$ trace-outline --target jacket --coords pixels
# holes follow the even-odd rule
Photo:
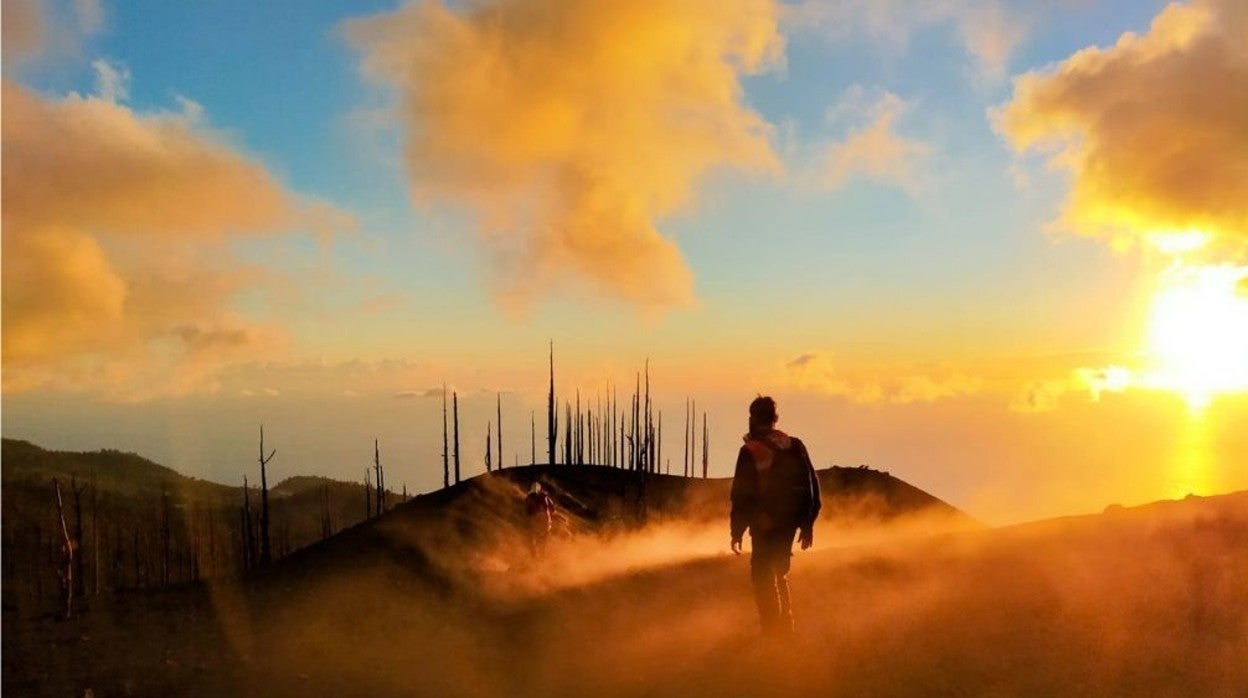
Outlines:
[[[780,529],[811,530],[821,508],[820,488],[818,479],[805,446],[800,440],[775,429],[763,434],[747,434],[738,456],[731,492],[731,506],[730,522],[732,539],[740,539],[748,528],[753,536]]]

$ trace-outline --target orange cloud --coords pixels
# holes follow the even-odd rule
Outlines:
[[[543,3],[496,0],[456,11],[430,1],[348,24],[347,33],[363,51],[365,72],[397,89],[406,129],[406,157],[414,199],[423,203],[447,203],[465,208],[477,216],[480,235],[502,276],[498,286],[504,300],[524,304],[553,285],[568,280],[587,280],[599,293],[657,310],[691,301],[692,276],[675,244],[655,227],[658,220],[690,204],[699,181],[716,167],[775,172],[780,167],[769,143],[770,125],[743,104],[739,75],[761,71],[781,60],[783,46],[773,0],[556,1]]]
[[[254,272],[239,268],[227,250],[231,237],[309,228],[327,230],[347,223],[342,213],[292,197],[266,170],[198,129],[193,113],[142,115],[105,98],[73,96],[50,101],[13,84],[3,84],[3,360],[5,392],[49,388],[93,391],[118,399],[139,399],[158,394],[183,394],[215,387],[215,371],[226,362],[269,355],[287,341],[281,329],[253,324],[230,309],[232,297],[257,279]],[[112,94],[125,93],[120,82],[112,81]]]
[[[808,353],[787,361],[783,383],[798,389],[845,397],[860,404],[892,403],[897,404],[927,403],[979,392],[984,387],[980,379],[945,367],[931,366],[839,366],[829,355]]]
[[[896,123],[908,105],[892,92],[885,92],[872,102],[866,102],[867,97],[860,87],[855,86],[846,92],[840,103],[830,110],[830,116],[856,111],[866,117],[867,124],[849,130],[845,138],[828,146],[824,156],[823,177],[827,187],[838,188],[854,177],[863,177],[881,183],[894,184],[913,194],[917,191],[922,178],[921,170],[932,149],[927,143],[901,136],[895,130]]]
[[[1049,71],[1028,73],[1015,80],[1013,98],[992,114],[997,128],[1019,153],[1035,149],[1051,154],[1053,165],[1072,174],[1072,190],[1059,223],[1067,228],[1109,238],[1119,245],[1159,233],[1193,230],[1206,231],[1225,247],[1242,249],[1248,235],[1248,7],[1241,0],[1199,0],[1188,5],[1171,4],[1159,13],[1145,35],[1126,33],[1110,48],[1084,48]]]
[[[1014,397],[1009,406],[1012,411],[1028,413],[1042,413],[1055,411],[1063,398],[1069,394],[1086,394],[1090,402],[1099,402],[1104,393],[1120,393],[1130,388],[1138,386],[1139,377],[1128,369],[1119,365],[1109,365],[1097,368],[1083,367],[1073,369],[1063,378],[1033,381],[1029,383]]]

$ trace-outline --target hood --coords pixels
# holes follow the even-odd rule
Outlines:
[[[752,441],[764,441],[776,450],[788,450],[792,445],[792,439],[788,435],[781,431],[776,429],[772,429],[767,432],[758,434],[750,433],[745,434],[743,439],[747,445]]]

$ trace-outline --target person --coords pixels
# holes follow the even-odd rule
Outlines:
[[[530,538],[530,549],[533,555],[541,554],[552,532],[555,507],[553,500],[544,492],[540,483],[533,482],[525,500],[525,509],[528,521]]]
[[[771,397],[758,396],[749,406],[749,428],[738,456],[731,491],[731,548],[736,555],[741,553],[743,536],[748,528],[751,536],[751,576],[755,598],[762,626],[765,632],[790,633],[793,628],[788,579],[794,537],[798,533],[802,551],[813,544],[813,530],[821,505],[818,479],[805,446],[801,441],[775,428],[778,418],[775,402]]]

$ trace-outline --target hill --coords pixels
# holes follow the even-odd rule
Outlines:
[[[0,486],[3,490],[2,532],[4,609],[21,613],[38,613],[56,607],[59,583],[56,561],[60,559],[63,540],[52,481],[58,480],[70,535],[80,542],[76,577],[80,592],[89,597],[120,590],[146,589],[218,577],[235,577],[243,571],[256,553],[243,548],[246,519],[257,530],[261,496],[254,480],[248,490],[189,477],[137,455],[110,450],[83,453],[46,450],[25,441],[4,439],[0,448]],[[324,478],[292,477],[270,488],[273,549],[279,557],[366,518],[364,486]]]
[[[4,689],[26,694],[121,693],[173,695],[638,696],[1184,695],[1239,696],[1248,681],[1248,556],[1248,493],[1185,500],[993,530],[971,526],[955,513],[914,511],[855,525],[833,517],[819,523],[815,549],[797,554],[792,574],[798,636],[778,644],[758,635],[745,558],[728,554],[725,527],[704,509],[719,498],[699,496],[725,485],[712,480],[695,486],[655,478],[646,487],[666,491],[667,500],[631,524],[627,472],[580,468],[517,468],[431,493],[288,557],[263,579],[126,600],[125,609],[104,609],[73,622],[5,621]],[[515,499],[534,478],[555,489],[570,530],[539,558],[530,557],[513,525]],[[883,475],[852,474],[875,483]]]

